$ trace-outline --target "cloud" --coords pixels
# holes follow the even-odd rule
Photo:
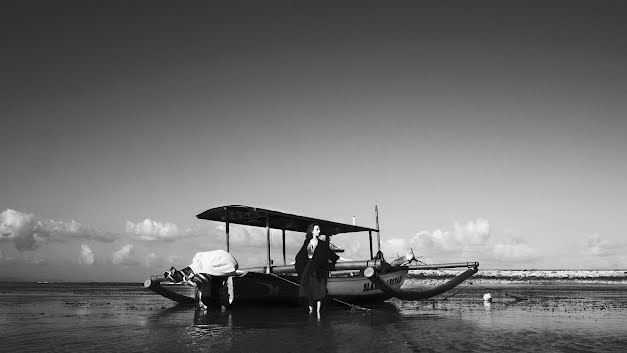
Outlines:
[[[233,226],[230,226],[229,231],[229,244],[237,246],[248,246],[252,247],[265,246],[267,241],[267,237],[265,229],[257,228]],[[215,228],[218,230],[224,232],[226,228],[224,224],[220,224]],[[293,237],[286,236],[286,245],[289,244]],[[271,235],[275,235],[277,231],[271,231]]]
[[[602,256],[602,257],[607,256],[615,255],[623,252],[626,244],[622,244],[615,242],[609,241],[604,239],[598,234],[591,234],[584,238],[583,248],[582,252],[587,255]]]
[[[114,252],[112,256],[112,263],[127,266],[135,266],[140,263],[134,257],[134,246],[131,244],[127,244],[120,249]]]
[[[144,259],[144,266],[147,267],[153,267],[157,264],[161,262],[161,260],[156,253],[149,253]]]
[[[338,254],[345,258],[357,258],[361,257],[360,254],[361,244],[360,240],[353,236],[337,236],[332,238],[331,243],[344,250],[344,253]],[[301,242],[302,245],[302,239]]]
[[[454,231],[455,237],[458,242],[468,242],[472,245],[483,245],[487,243],[490,237],[490,225],[487,219],[479,218],[474,221],[470,221],[462,225],[455,221],[454,227]]]
[[[0,249],[0,261],[9,262],[13,262],[14,260],[14,258],[6,255],[2,249]]]
[[[137,223],[129,221],[126,222],[126,233],[130,234],[137,235],[140,240],[149,241],[173,241],[180,238],[199,236],[200,232],[189,228],[183,231],[175,224],[170,222],[160,222],[149,219],[146,219]]]
[[[489,221],[484,218],[479,218],[464,223],[456,222],[449,228],[419,231],[411,238],[398,237],[383,241],[382,246],[385,255],[394,256],[398,253],[402,257],[410,247],[414,249],[416,256],[424,256],[423,259],[428,262],[436,262],[443,257],[450,258],[454,256],[463,260],[491,261],[496,263],[507,264],[532,260],[539,257],[537,251],[531,247],[521,238],[497,238],[492,235]]]
[[[72,238],[89,239],[106,242],[112,242],[116,237],[114,234],[101,232],[93,228],[84,226],[74,220],[66,222],[48,219],[41,219],[32,214],[23,213],[12,209],[7,209],[0,214],[0,241],[13,241],[17,249],[21,251],[35,249],[48,241],[57,241],[62,242]]]
[[[178,255],[170,255],[167,259],[167,264],[176,265],[180,265],[182,262],[182,257]]]
[[[455,222],[451,230],[446,230],[438,229],[430,232],[425,230],[418,232],[411,240],[411,244],[419,248],[433,249],[444,252],[457,252],[470,246],[484,246],[490,241],[490,226],[488,220],[483,218],[479,218],[462,224]]]
[[[45,265],[49,262],[45,259],[41,258],[37,256],[24,256],[23,261],[25,262],[24,263],[32,265]]]
[[[382,251],[387,257],[391,257],[387,260],[391,260],[396,257],[398,253],[399,256],[405,256],[405,250],[411,247],[407,240],[403,238],[393,238],[382,241],[381,245]],[[377,245],[373,244],[373,252],[376,252],[376,246]]]
[[[156,253],[148,253],[144,258],[143,265],[148,268],[163,267],[167,267],[175,265],[180,265],[181,261],[181,256],[170,256],[167,258],[165,258]]]
[[[0,239],[5,240],[12,240],[15,244],[16,248],[21,251],[33,249],[45,241],[50,236],[49,232],[45,230],[32,214],[26,214],[11,209],[7,209],[0,214]]]
[[[517,262],[528,261],[533,259],[537,259],[539,256],[535,250],[533,249],[523,241],[519,239],[514,239],[507,243],[501,243],[495,244],[492,248],[492,253],[496,259],[506,259],[510,262]]]
[[[93,265],[95,261],[95,255],[91,248],[87,245],[82,243],[81,250],[79,257],[79,264]]]

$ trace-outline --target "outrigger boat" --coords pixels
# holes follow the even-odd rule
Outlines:
[[[370,246],[370,258],[362,261],[347,261],[337,262],[330,272],[327,287],[329,297],[333,300],[352,303],[384,301],[394,297],[404,300],[419,300],[429,298],[447,292],[473,275],[478,271],[479,262],[470,262],[431,264],[420,263],[412,256],[402,257],[388,263],[384,258],[380,248],[380,239],[377,212],[377,229],[319,219],[248,206],[230,205],[213,208],[198,214],[196,218],[224,223],[226,232],[226,251],[230,251],[229,226],[233,224],[256,227],[265,227],[267,241],[266,248],[267,260],[264,266],[241,269],[246,274],[227,278],[232,290],[231,305],[273,303],[298,304],[299,281],[294,264],[287,264],[285,245],[286,231],[305,233],[308,226],[313,223],[319,224],[322,234],[327,236],[330,244],[332,236],[342,236],[350,233],[367,232]],[[465,271],[441,285],[424,290],[406,290],[401,288],[410,270],[428,270],[466,267]],[[217,294],[201,286],[195,288],[195,296],[182,294],[180,287],[163,277],[154,276],[144,282],[144,286],[153,291],[180,304],[198,304],[199,293],[203,298]],[[282,231],[283,265],[273,265],[270,248],[270,233],[273,229]],[[377,252],[373,254],[373,235],[377,233]],[[332,247],[336,253],[344,250]]]

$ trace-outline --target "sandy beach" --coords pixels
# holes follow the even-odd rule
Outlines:
[[[307,314],[303,308],[253,308],[216,312],[208,312],[175,306],[173,302],[148,291],[139,284],[97,283],[53,283],[47,284],[25,283],[0,283],[0,337],[9,351],[31,352],[54,351],[58,352],[163,351],[197,352],[210,350],[214,352],[294,352],[301,351],[336,352],[391,351],[400,352],[501,351],[540,352],[593,351],[600,352],[621,351],[626,342],[624,323],[627,319],[627,284],[560,283],[528,284],[484,283],[468,283],[431,300],[412,302],[393,300],[371,307],[370,313],[339,306],[329,306],[319,318]],[[483,302],[482,297],[489,290],[494,300],[489,304]]]

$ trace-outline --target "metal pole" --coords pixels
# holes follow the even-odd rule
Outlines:
[[[286,265],[286,256],[285,239],[285,229],[283,229],[282,232],[282,247],[283,255],[284,265]]]
[[[381,251],[380,238],[379,224],[378,209],[377,205],[375,205],[376,222],[377,230],[377,238],[378,252],[380,252]]]
[[[226,249],[228,253],[230,250],[230,245],[229,228],[229,223],[230,222],[226,221]]]
[[[373,255],[372,242],[372,231],[369,231],[369,242],[370,254],[370,258],[373,259]]]
[[[269,220],[269,216],[267,213],[266,218],[266,223],[267,243],[267,262],[266,273],[271,273],[271,266],[270,239],[270,229]]]

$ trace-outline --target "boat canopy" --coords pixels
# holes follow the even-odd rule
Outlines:
[[[326,235],[332,235],[344,233],[368,231],[373,232],[379,232],[375,229],[325,220],[291,214],[265,209],[240,205],[228,205],[213,208],[199,214],[195,217],[201,219],[224,222],[235,224],[259,227],[268,227],[272,229],[276,229],[299,232],[305,233],[310,224],[315,223],[319,225],[321,229],[321,234]]]

